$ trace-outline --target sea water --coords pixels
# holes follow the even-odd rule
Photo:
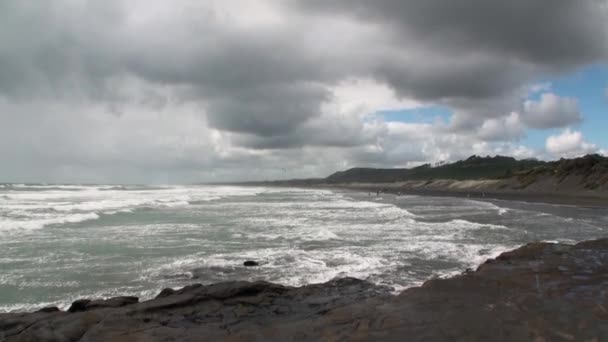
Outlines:
[[[2,184],[0,188],[0,312],[29,311],[53,304],[65,308],[75,299],[134,295],[144,299],[153,298],[162,288],[236,280],[262,280],[293,286],[324,282],[337,277],[354,277],[393,287],[395,292],[420,284],[430,278],[457,274],[503,252],[532,241],[574,242],[608,236],[608,210],[501,201],[482,201],[457,198],[382,195],[313,189],[219,186],[40,185]],[[252,268],[242,267],[245,260],[256,260],[261,266]]]

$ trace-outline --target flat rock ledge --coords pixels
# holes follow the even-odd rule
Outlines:
[[[140,302],[134,297],[120,297],[107,300],[79,300],[66,312],[53,308],[47,308],[34,313],[0,314],[0,341],[296,341],[344,341],[348,340],[399,341],[608,341],[608,238],[571,245],[540,243],[530,244],[486,262],[475,271],[469,271],[453,278],[428,280],[423,286],[409,289],[396,296],[390,294],[390,289],[352,278],[338,279],[322,284],[294,288],[263,282],[230,282],[205,286],[197,284],[178,290],[165,289],[153,300]]]

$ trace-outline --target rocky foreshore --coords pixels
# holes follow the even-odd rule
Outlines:
[[[105,300],[81,300],[74,302],[68,311],[47,308],[34,313],[0,314],[0,341],[290,341],[294,340],[460,341],[608,341],[608,238],[571,245],[540,243],[530,244],[486,262],[475,271],[471,270],[453,278],[428,280],[423,286],[406,290],[397,296],[391,295],[391,289],[350,278],[333,280],[327,283],[296,288],[261,282],[230,282],[204,286],[197,283],[179,290],[164,289],[154,300],[140,302],[134,297],[121,297]]]

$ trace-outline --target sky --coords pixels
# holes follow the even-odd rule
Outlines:
[[[97,183],[178,183],[320,177],[351,167],[406,167],[461,159],[473,155],[501,155],[548,160],[594,153],[608,154],[608,0],[513,0],[509,1],[449,0],[171,0],[2,0],[0,8],[0,182]]]

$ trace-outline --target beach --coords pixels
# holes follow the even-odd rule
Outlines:
[[[356,183],[352,184],[331,184],[319,185],[320,188],[337,189],[341,189],[366,192],[373,194],[380,192],[393,194],[441,197],[448,197],[469,198],[483,200],[496,200],[537,203],[542,203],[560,205],[589,207],[604,208],[608,208],[608,194],[604,191],[591,192],[561,191],[515,190],[500,190],[495,187],[476,187],[420,186],[418,182],[415,187],[410,184],[390,183]]]

